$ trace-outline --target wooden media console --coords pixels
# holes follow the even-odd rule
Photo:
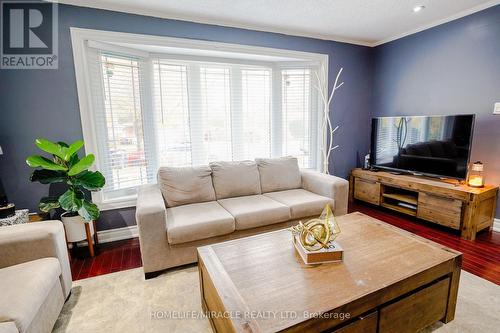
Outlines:
[[[358,169],[354,169],[351,174],[350,181],[350,200],[356,199],[393,210],[461,231],[461,237],[470,240],[474,240],[477,232],[492,227],[493,223],[498,192],[498,186],[487,185],[482,188],[474,188],[458,183],[453,183],[421,177],[406,175],[398,175],[382,171],[373,171]]]

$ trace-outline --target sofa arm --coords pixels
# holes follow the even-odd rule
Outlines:
[[[334,215],[338,216],[347,214],[348,196],[349,182],[342,178],[309,170],[301,170],[302,180],[302,187],[311,192],[334,199],[335,208],[334,209]]]
[[[20,224],[16,225],[0,227],[0,268],[6,267],[38,259],[49,257],[54,257],[59,260],[61,268],[61,282],[65,298],[69,295],[72,284],[72,278],[68,255],[64,228],[62,222],[54,220],[32,223]]]
[[[136,208],[136,222],[138,227],[141,255],[144,272],[149,273],[158,271],[162,269],[162,259],[168,252],[168,247],[166,223],[166,206],[161,191],[157,185],[147,185],[139,187]]]

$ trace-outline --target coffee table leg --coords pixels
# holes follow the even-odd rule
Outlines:
[[[93,241],[90,230],[90,226],[89,223],[85,223],[85,228],[87,239],[89,250],[90,256],[93,257],[94,257],[94,250]]]
[[[458,290],[461,270],[461,266],[462,258],[460,255],[459,257],[455,258],[453,271],[451,275],[450,283],[450,287],[449,291],[447,308],[445,317],[443,321],[444,323],[448,323],[454,319],[457,299]]]
[[[198,254],[197,253],[198,261],[198,265],[199,281],[200,291],[201,301],[202,311],[205,315],[207,313],[208,309],[207,309],[204,297],[203,277],[203,272],[202,274],[203,267],[203,263]]]

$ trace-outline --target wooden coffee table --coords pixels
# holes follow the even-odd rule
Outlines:
[[[209,317],[213,330],[217,332],[365,332],[414,332],[440,320],[446,323],[454,319],[461,264],[461,254],[455,251],[360,213],[353,213],[337,218],[342,232],[337,239],[344,249],[344,262],[305,266],[295,251],[289,231],[282,230],[198,248],[202,308]]]

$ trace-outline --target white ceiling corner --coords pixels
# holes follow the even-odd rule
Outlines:
[[[500,0],[345,0],[181,0],[57,0],[58,3],[118,11],[142,15],[203,23],[314,38],[344,42],[368,46],[376,46],[400,38],[499,4]],[[412,8],[420,4],[427,8],[415,14]]]

